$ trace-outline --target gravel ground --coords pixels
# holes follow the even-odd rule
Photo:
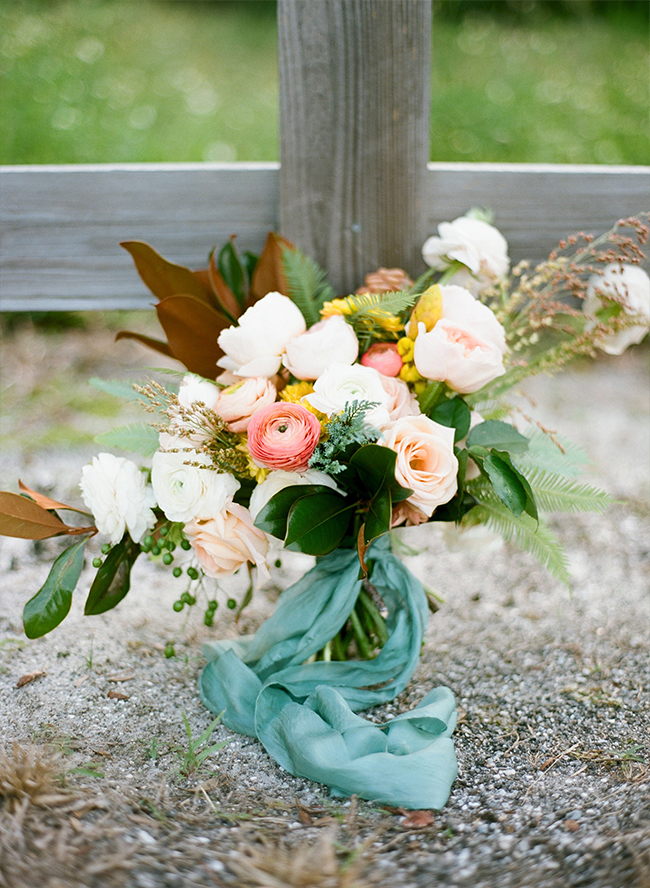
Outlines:
[[[140,560],[134,572],[132,592],[114,612],[84,619],[79,595],[67,620],[47,638],[26,642],[21,629],[21,605],[41,585],[58,544],[0,539],[0,748],[0,886],[66,888],[101,886],[237,886],[255,888],[352,886],[498,886],[502,888],[648,888],[650,884],[650,566],[649,350],[644,346],[617,359],[605,359],[554,380],[533,380],[526,391],[537,403],[535,415],[587,449],[594,461],[593,477],[621,502],[602,516],[560,516],[552,522],[568,551],[573,579],[571,594],[524,555],[512,549],[448,552],[438,527],[407,531],[403,539],[422,551],[404,559],[412,571],[447,599],[430,624],[420,664],[409,687],[397,700],[370,713],[381,719],[415,705],[431,687],[445,683],[455,692],[461,714],[455,738],[461,773],[442,812],[399,812],[361,801],[332,801],[324,787],[288,776],[272,761],[257,742],[217,727],[210,742],[229,741],[193,771],[183,715],[195,739],[211,722],[196,693],[203,639],[236,633],[233,614],[222,606],[212,631],[203,626],[198,611],[185,620],[171,610],[179,588],[170,574]],[[2,487],[15,489],[16,477],[62,498],[72,490],[91,448],[23,455],[8,449],[2,465]],[[270,612],[280,590],[304,572],[311,559],[284,555],[273,586],[246,611],[239,629],[252,630]],[[235,577],[222,594],[242,597],[242,583]],[[28,791],[21,802],[8,786],[19,780]],[[18,688],[20,678],[36,671],[43,675]],[[84,337],[77,348],[92,349],[92,336]],[[4,353],[11,373],[11,342]]]

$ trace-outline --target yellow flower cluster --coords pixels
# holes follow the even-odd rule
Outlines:
[[[398,334],[403,328],[403,324],[398,316],[378,309],[363,310],[368,322],[389,334]],[[358,297],[351,296],[339,298],[324,304],[320,312],[323,319],[338,314],[349,317],[359,312]]]
[[[269,469],[261,467],[255,464],[250,454],[247,444],[247,437],[245,433],[240,435],[241,443],[237,445],[237,449],[244,453],[247,459],[248,464],[247,468],[250,476],[257,484],[262,483],[265,479],[269,472]]]
[[[416,394],[420,394],[426,388],[427,380],[420,375],[413,361],[414,349],[414,340],[406,336],[397,341],[397,349],[404,362],[399,375],[401,379],[411,386]]]
[[[322,431],[328,421],[327,415],[316,409],[309,402],[301,400],[307,395],[314,391],[314,387],[312,383],[305,381],[301,381],[296,383],[288,385],[279,393],[279,398],[286,402],[295,403],[299,403],[316,416],[320,423]]]

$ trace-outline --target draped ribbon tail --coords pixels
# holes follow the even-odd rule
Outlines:
[[[411,712],[401,714],[384,725],[375,725],[354,712],[392,699],[405,688],[416,667],[428,615],[426,597],[420,583],[390,551],[385,538],[374,543],[368,551],[374,560],[372,581],[389,609],[387,642],[374,660],[304,662],[326,645],[347,620],[361,590],[355,551],[338,550],[320,559],[312,570],[282,594],[277,610],[252,637],[213,643],[203,649],[209,660],[198,682],[203,703],[214,713],[224,712],[223,723],[235,731],[259,738],[270,755],[290,773],[326,784],[335,795],[351,795],[410,808],[440,808],[445,804],[458,769],[450,736],[457,722],[453,696],[447,688],[435,688]]]

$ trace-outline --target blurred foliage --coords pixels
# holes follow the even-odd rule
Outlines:
[[[274,2],[115,0],[0,0],[0,73],[4,80],[0,108],[4,122],[0,135],[0,163],[48,163],[271,160],[278,158],[277,39]],[[434,7],[431,158],[435,160],[645,164],[650,154],[650,141],[646,127],[649,105],[647,24],[649,3],[623,0],[435,0]]]

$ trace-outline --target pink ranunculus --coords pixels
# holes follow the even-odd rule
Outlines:
[[[268,541],[265,534],[254,526],[252,517],[247,509],[237,503],[230,503],[212,518],[194,520],[184,525],[184,531],[205,574],[210,577],[218,579],[232,575],[248,560],[258,567],[257,587],[261,586],[270,576],[266,560]]]
[[[287,402],[278,402],[261,409],[252,416],[248,429],[248,447],[255,464],[272,469],[283,469],[289,471],[305,471],[308,467],[309,459],[318,443],[321,431],[321,426],[316,416],[300,404]]]
[[[277,393],[275,385],[265,377],[249,377],[229,386],[221,391],[214,409],[221,418],[227,422],[229,430],[233,432],[242,432],[247,430],[253,414],[263,408],[275,402]]]
[[[448,502],[456,493],[457,483],[458,461],[454,453],[454,429],[438,424],[424,415],[403,417],[385,426],[379,444],[390,448],[397,453],[395,472],[396,480],[404,487],[412,489],[414,493],[405,500],[416,507],[428,517],[432,515],[436,507]]]
[[[396,343],[375,343],[365,352],[361,358],[360,363],[373,368],[383,375],[389,377],[397,377],[402,369],[403,363],[402,359],[397,349]]]
[[[417,399],[412,393],[405,382],[400,379],[389,377],[382,374],[381,378],[381,382],[384,389],[388,394],[390,398],[389,402],[386,406],[389,413],[389,420],[393,421],[404,416],[420,415],[421,411]]]

